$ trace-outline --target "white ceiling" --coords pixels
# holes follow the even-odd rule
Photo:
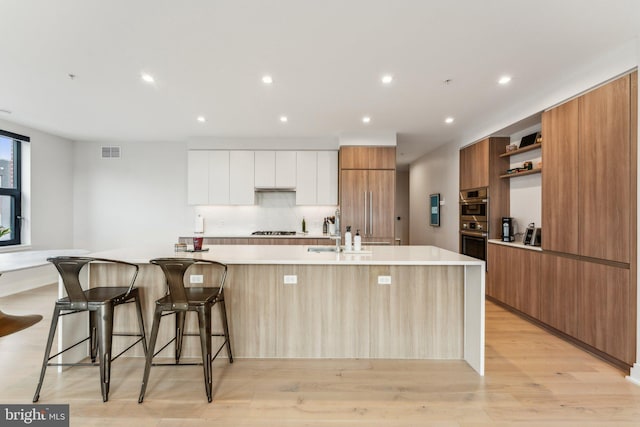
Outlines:
[[[0,0],[0,108],[12,114],[0,113],[0,118],[76,140],[108,142],[131,141],[181,141],[202,136],[267,137],[334,137],[344,132],[397,131],[401,163],[411,161],[434,147],[461,137],[466,129],[477,128],[508,110],[510,105],[539,91],[559,76],[569,76],[574,68],[637,36],[640,7],[639,0],[459,0],[455,1],[405,0],[251,0],[54,0]],[[152,86],[141,82],[140,72],[152,73],[157,83]],[[495,82],[503,74],[513,75],[513,81],[505,88]],[[395,80],[389,88],[379,83],[382,74],[391,73]],[[263,74],[272,74],[275,84],[266,87],[260,80]],[[452,125],[443,124],[446,116],[456,117]],[[277,119],[284,113],[290,118],[285,125]],[[371,115],[371,124],[363,125],[361,117]],[[207,116],[205,124],[195,121],[198,115]]]

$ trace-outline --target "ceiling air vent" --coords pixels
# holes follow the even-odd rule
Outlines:
[[[121,156],[120,146],[103,146],[101,149],[102,154],[101,157],[104,158],[120,158]]]

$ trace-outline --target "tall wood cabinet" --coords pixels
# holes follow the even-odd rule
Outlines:
[[[489,264],[505,268],[488,269],[487,295],[533,317],[569,337],[573,341],[597,353],[619,366],[631,367],[636,359],[637,275],[636,249],[637,153],[637,71],[612,81],[543,113],[542,120],[542,160],[542,253],[539,261],[526,260],[521,249],[499,248],[494,244],[489,244]],[[537,308],[526,303],[519,295],[539,304]],[[537,275],[541,280],[532,286],[531,278]],[[519,276],[510,269],[522,270]]]
[[[380,147],[346,146],[340,148],[340,186],[341,230],[344,234],[345,227],[350,225],[354,234],[359,229],[364,242],[377,242],[392,243],[394,238],[395,186],[395,147]]]
[[[506,147],[510,142],[510,137],[490,137],[464,148],[460,150],[459,189],[464,190],[482,187],[488,187],[489,205],[489,238],[498,238],[501,234],[501,216],[509,216],[509,193],[510,185],[508,180],[500,179],[500,175],[509,167],[509,158],[498,156],[506,151]]]
[[[637,72],[615,80],[560,106],[543,113],[543,127],[544,144],[542,151],[544,169],[542,189],[542,220],[545,227],[543,249],[629,264],[631,255],[631,244],[630,233],[634,217],[632,204],[631,187],[635,188],[635,170],[636,156],[631,152],[636,143],[632,141],[631,111],[632,107],[632,79],[637,80]]]

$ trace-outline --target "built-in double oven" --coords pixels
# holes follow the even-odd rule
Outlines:
[[[460,193],[460,249],[462,254],[481,259],[486,260],[488,229],[488,211],[489,207],[488,200],[487,187],[463,190]]]

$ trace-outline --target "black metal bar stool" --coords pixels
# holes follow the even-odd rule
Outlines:
[[[99,357],[100,378],[103,401],[107,402],[109,391],[111,362],[138,343],[142,343],[145,356],[147,350],[141,306],[138,289],[133,287],[139,269],[137,265],[121,261],[100,258],[60,256],[48,259],[58,270],[68,296],[56,301],[47,342],[40,376],[33,402],[38,401],[47,366],[95,366],[96,357]],[[101,286],[83,290],[80,281],[80,271],[91,262],[97,262],[119,264],[131,267],[131,280],[128,286]],[[51,356],[50,353],[59,317],[89,311],[89,336]],[[115,306],[135,302],[140,334],[126,333],[113,333],[113,319]],[[51,359],[77,346],[86,341],[90,342],[91,363],[50,363]],[[134,336],[139,338],[116,356],[112,357],[112,336]]]
[[[139,400],[139,404],[143,402],[151,366],[164,365],[194,365],[187,363],[180,363],[183,336],[199,336],[202,350],[202,363],[204,374],[205,389],[207,396],[208,402],[212,402],[212,362],[226,345],[229,361],[233,363],[223,290],[227,272],[227,266],[219,262],[184,258],[160,258],[149,261],[161,267],[165,275],[167,283],[167,294],[156,302],[154,317]],[[185,287],[184,278],[187,271],[193,264],[207,264],[218,267],[220,278],[218,287]],[[175,313],[175,337],[154,353],[161,317]],[[153,357],[175,341],[175,363],[152,364]],[[199,333],[184,333],[185,316],[188,311],[198,312]],[[212,306],[219,304],[224,333],[212,333],[211,322],[212,318],[211,314]],[[220,336],[226,338],[213,356],[211,336]]]

